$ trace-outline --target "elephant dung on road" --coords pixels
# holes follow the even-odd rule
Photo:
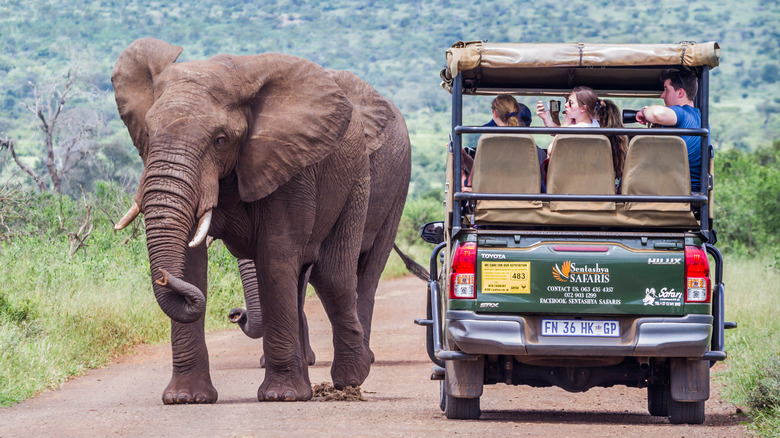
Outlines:
[[[369,141],[360,113],[331,75],[315,63],[281,53],[246,56],[218,55],[208,60],[175,63],[182,49],[149,37],[134,42],[119,56],[112,76],[119,112],[145,165],[135,199],[136,205],[119,225],[129,222],[138,212],[144,213],[154,293],[161,307],[172,320],[173,373],[163,393],[163,403],[213,403],[218,396],[211,382],[203,327],[206,296],[206,249],[202,242],[208,234],[222,240],[235,257],[251,259],[256,267],[259,303],[264,311],[263,346],[267,361],[265,377],[258,390],[258,400],[306,400],[312,396],[304,350],[302,319],[298,316],[307,276],[318,292],[333,327],[334,357],[331,373],[336,388],[360,385],[369,373],[371,357],[358,313],[358,259],[362,248],[370,191]]]

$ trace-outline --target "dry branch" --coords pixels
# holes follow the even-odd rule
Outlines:
[[[60,227],[66,234],[70,244],[69,257],[72,257],[79,249],[84,248],[85,253],[88,245],[86,241],[90,236],[94,228],[94,225],[91,221],[91,214],[92,206],[87,201],[83,188],[81,186],[82,195],[82,199],[85,211],[85,218],[78,231],[69,231],[65,225],[62,215],[58,215],[58,219],[60,223]]]

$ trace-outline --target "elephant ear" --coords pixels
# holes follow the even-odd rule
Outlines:
[[[173,63],[182,52],[182,48],[150,37],[135,41],[123,51],[115,64],[111,79],[115,92],[115,97],[119,113],[127,128],[136,147],[145,163],[148,144],[148,138],[145,125],[145,115],[154,103],[154,80],[165,68]]]
[[[236,171],[239,182],[239,193],[243,201],[252,202],[267,196],[307,167],[320,161],[340,148],[351,121],[353,107],[341,89],[322,67],[304,59],[282,54],[265,54],[256,56],[233,57],[222,55],[212,58],[241,71],[245,78],[241,99],[245,99],[250,112],[250,128],[237,160]]]
[[[365,134],[365,144],[369,155],[380,148],[386,141],[386,127],[394,125],[397,114],[394,106],[368,83],[353,73],[341,70],[328,70],[328,72],[342,89],[360,114]]]

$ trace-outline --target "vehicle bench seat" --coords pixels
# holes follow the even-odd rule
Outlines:
[[[534,201],[478,201],[474,213],[474,223],[488,225],[514,225],[521,224],[622,227],[654,227],[691,229],[700,226],[688,204],[662,203],[584,202],[564,201],[541,202]],[[615,194],[615,178],[610,145],[607,137],[598,135],[567,135],[556,135],[548,169],[547,187],[550,194]],[[687,151],[683,140],[674,136],[635,136],[629,144],[620,195],[690,195],[690,184]],[[499,161],[504,169],[500,183],[491,181],[496,176],[487,171],[481,176],[475,158],[475,193],[539,193],[538,187],[532,183],[538,172],[537,159],[531,146],[522,159],[528,162],[523,164],[504,155],[488,158],[492,153],[492,147],[484,148],[480,162]],[[478,178],[486,180],[477,188]],[[524,141],[532,146],[533,139]],[[508,186],[517,188],[509,191]]]
[[[478,144],[473,166],[473,193],[490,193],[511,194],[515,193],[540,194],[541,174],[535,142],[531,135],[523,134],[485,134],[480,137]],[[513,209],[542,208],[542,201],[514,201],[478,200],[475,210],[496,209],[508,208]]]
[[[547,185],[547,192],[551,194],[592,194],[615,195],[615,175],[610,143],[607,137],[602,135],[557,135],[550,146],[552,149],[548,166]],[[554,201],[549,203],[551,211],[592,211],[615,210],[615,202],[590,202]]]
[[[621,186],[621,194],[630,195],[671,195],[686,196],[691,194],[691,188],[689,166],[686,144],[682,138],[675,136],[665,136],[644,135],[633,137],[629,144],[623,171],[623,180]],[[668,203],[626,203],[625,208],[631,211],[690,211],[690,204]]]

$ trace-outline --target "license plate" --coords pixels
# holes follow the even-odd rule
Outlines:
[[[542,336],[578,336],[601,337],[620,337],[620,328],[619,321],[609,320],[607,321],[578,320],[542,319]]]

